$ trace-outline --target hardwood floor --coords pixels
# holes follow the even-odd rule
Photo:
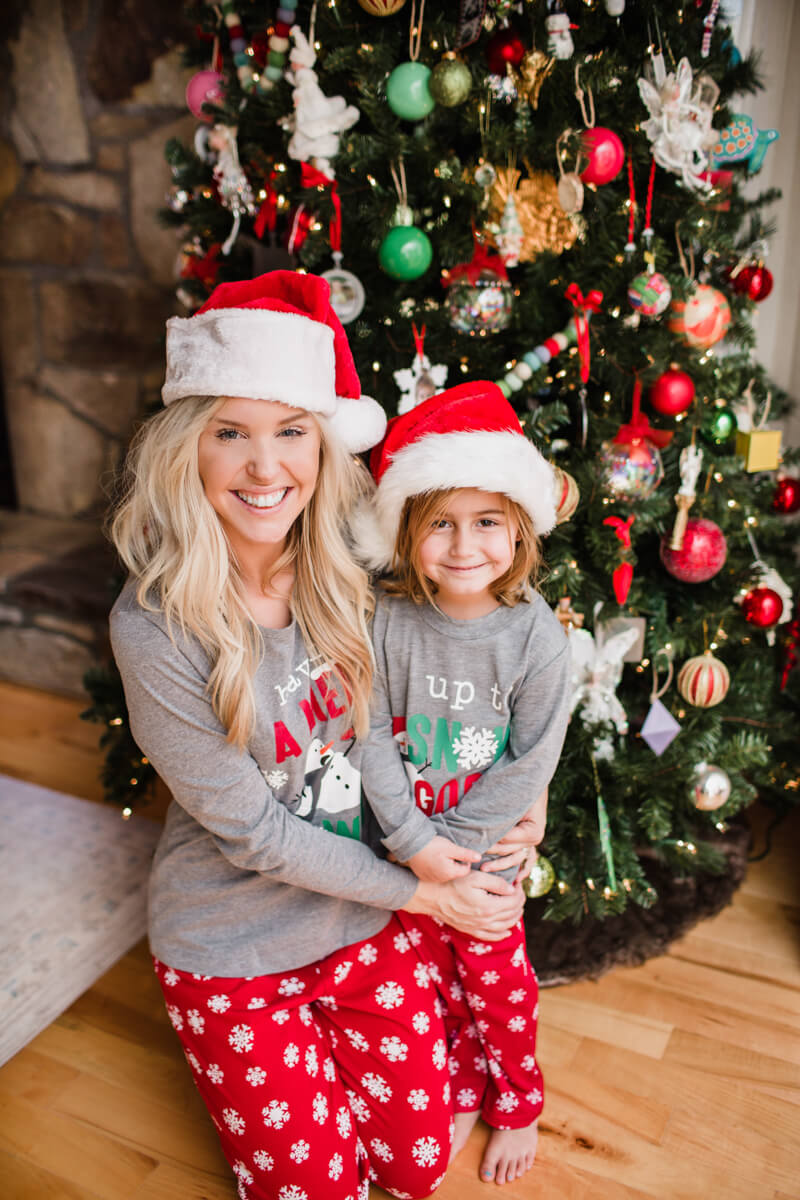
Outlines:
[[[617,969],[597,982],[584,982],[542,992],[539,1055],[548,1090],[535,1171],[502,1191],[509,1200],[792,1200],[800,1198],[800,981],[800,810],[778,829],[772,854],[751,869],[732,906],[673,946],[670,953],[638,968]],[[0,1070],[0,1196],[10,1200],[235,1200],[235,1188],[168,1021],[143,942],[96,983],[69,1010]],[[0,771],[91,799],[100,799],[98,728],[79,721],[80,703],[0,683]],[[477,1169],[484,1133],[478,1128],[437,1194],[443,1200],[485,1200],[494,1186],[479,1183]]]

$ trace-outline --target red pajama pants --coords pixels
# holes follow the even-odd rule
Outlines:
[[[377,936],[344,948],[316,963],[277,974],[245,979],[197,976],[154,962],[169,1014],[235,1175],[241,1200],[366,1200],[370,1177],[397,1197],[427,1197],[440,1183],[447,1166],[452,1134],[452,1108],[442,1007],[428,972],[394,917]]]
[[[447,1006],[446,1019],[449,1048],[449,1065],[455,1112],[480,1111],[485,1122],[496,1129],[524,1128],[538,1118],[543,1106],[543,1083],[535,1056],[536,1031],[538,1015],[538,983],[526,951],[523,925],[521,920],[509,936],[498,942],[481,941],[429,917],[399,913],[399,919],[422,961],[428,965]]]

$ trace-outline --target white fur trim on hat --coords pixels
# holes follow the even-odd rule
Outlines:
[[[261,308],[213,308],[189,318],[172,317],[167,322],[167,372],[161,395],[165,405],[188,396],[225,396],[272,400],[328,417],[341,441],[353,454],[368,448],[381,439],[387,421],[381,406],[370,397],[337,397],[335,390],[336,370],[333,329],[304,315]]]
[[[432,434],[406,446],[395,455],[382,477],[373,498],[361,504],[351,520],[351,531],[356,552],[365,565],[374,570],[386,569],[392,561],[399,523],[405,501],[411,496],[435,490],[465,487],[504,494],[521,505],[529,515],[539,536],[549,533],[556,524],[556,490],[554,469],[524,434],[500,431],[460,432]]]

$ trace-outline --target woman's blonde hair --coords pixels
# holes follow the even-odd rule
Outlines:
[[[174,626],[198,639],[213,665],[207,687],[212,705],[232,743],[244,748],[252,733],[256,718],[253,679],[264,649],[259,627],[247,605],[238,566],[218,517],[205,495],[198,469],[198,443],[202,431],[225,400],[219,397],[185,397],[143,423],[133,441],[124,468],[121,497],[110,520],[109,533],[125,566],[138,581],[137,600],[146,609],[163,611],[172,637]],[[339,677],[349,699],[354,728],[359,735],[367,731],[373,661],[367,623],[372,608],[367,574],[355,563],[343,535],[343,521],[353,504],[371,488],[367,470],[331,434],[323,417],[313,414],[321,433],[319,476],[311,499],[290,530],[285,551],[272,569],[272,576],[292,565],[295,575],[289,604],[310,652],[322,656]]]
[[[444,517],[453,496],[463,489],[451,488],[430,491],[409,497],[403,507],[396,537],[390,575],[382,581],[382,587],[391,594],[402,595],[418,603],[428,602],[436,606],[436,586],[424,575],[420,555],[422,544],[436,523]],[[512,563],[508,570],[490,585],[490,591],[499,604],[510,607],[529,597],[531,587],[535,586],[537,572],[541,561],[541,545],[530,516],[522,506],[501,492],[501,503],[507,519],[516,524],[516,541]]]

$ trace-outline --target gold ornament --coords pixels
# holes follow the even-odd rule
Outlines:
[[[376,17],[386,17],[392,15],[401,10],[407,0],[358,0],[360,7],[369,14]]]
[[[564,213],[559,202],[555,179],[546,172],[532,172],[529,178],[521,180],[521,172],[513,168],[500,168],[490,194],[489,223],[498,227],[509,195],[513,195],[523,235],[519,261],[532,261],[543,251],[548,250],[558,254],[572,247],[579,233],[574,224]]]
[[[585,614],[577,612],[571,607],[571,597],[565,596],[559,599],[557,607],[554,611],[557,618],[568,635],[572,628],[582,628]]]
[[[535,111],[538,107],[540,91],[546,78],[553,66],[556,60],[550,57],[540,50],[533,49],[525,54],[520,64],[518,72],[514,72],[514,81],[518,94],[527,98]]]

